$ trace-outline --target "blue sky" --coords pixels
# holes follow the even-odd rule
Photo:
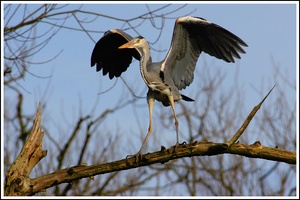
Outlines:
[[[202,17],[227,29],[242,38],[249,46],[245,48],[246,54],[241,55],[242,59],[238,60],[234,64],[221,61],[202,53],[196,67],[200,68],[204,61],[216,66],[226,73],[226,80],[230,84],[234,77],[238,66],[239,74],[239,82],[245,89],[246,100],[245,104],[249,110],[260,101],[270,88],[269,85],[263,84],[262,79],[266,83],[272,76],[272,59],[288,74],[291,81],[296,79],[296,39],[296,4],[286,2],[273,4],[242,3],[206,4],[192,2],[172,16],[178,17],[190,13],[194,16]],[[62,29],[51,41],[39,56],[32,60],[41,61],[51,58],[61,51],[63,52],[52,62],[42,65],[35,65],[30,68],[30,72],[39,76],[51,76],[51,79],[42,79],[29,75],[24,80],[19,82],[28,92],[25,92],[25,103],[28,113],[33,113],[39,101],[47,102],[47,109],[42,113],[59,121],[63,115],[71,120],[78,110],[79,101],[81,101],[83,112],[90,113],[98,93],[111,87],[115,83],[102,75],[102,72],[96,73],[95,68],[90,68],[90,56],[94,46],[94,42],[83,33]],[[120,4],[115,2],[111,4],[85,4],[83,10],[92,11],[120,18],[130,18],[145,13],[147,9],[144,3],[134,4]],[[164,58],[169,48],[175,19],[165,21],[165,27],[161,38],[152,48],[165,51],[162,52],[152,51],[152,61],[158,61]],[[115,105],[118,100],[121,92],[126,88],[121,80],[117,81],[116,87],[101,96],[100,106],[96,109],[100,112]],[[140,75],[137,61],[123,75],[130,85],[138,85],[137,93],[145,97],[147,91]],[[125,108],[123,112],[111,118],[111,122],[121,124],[123,128],[130,129],[135,127],[136,122],[133,115],[127,114],[132,112],[130,108]],[[122,28],[124,23],[102,18],[86,27],[94,30],[105,31],[109,29]],[[141,35],[151,42],[156,39],[158,32],[151,29],[149,24],[145,23],[145,28],[139,29]],[[145,130],[148,125],[148,112],[145,99],[141,99],[139,104],[146,105],[139,110],[147,120],[142,123]],[[198,85],[193,84],[181,92],[193,98],[193,91]],[[296,97],[294,91],[287,91],[287,95],[294,101]],[[148,3],[151,10],[163,5]],[[92,34],[94,41],[98,41],[102,34]],[[180,6],[176,4],[171,6],[170,10]],[[155,107],[161,108],[161,103],[155,103]],[[132,36],[136,36],[136,32],[128,31]],[[195,82],[202,77],[195,76]],[[74,8],[79,6],[73,4]],[[47,91],[46,96],[43,91]],[[263,92],[258,95],[258,91]]]
[[[246,53],[234,64],[224,62],[202,53],[197,64],[197,68],[201,68],[203,60],[218,67],[227,74],[226,81],[232,81],[238,66],[239,72],[239,82],[245,89],[246,100],[245,104],[249,110],[261,100],[262,96],[270,89],[269,85],[263,84],[262,79],[266,83],[272,76],[272,58],[288,75],[290,80],[295,80],[298,68],[296,68],[296,43],[296,7],[294,3],[285,2],[273,4],[265,3],[243,3],[239,4],[233,3],[220,3],[206,4],[192,2],[172,16],[181,16],[191,12],[191,15],[202,17],[227,29],[242,38],[248,45],[245,49]],[[39,101],[47,102],[47,110],[43,114],[59,121],[63,115],[71,120],[74,113],[78,112],[78,105],[81,100],[83,112],[90,113],[98,93],[111,87],[115,82],[103,77],[101,72],[96,73],[95,68],[90,68],[90,56],[94,46],[94,42],[83,33],[62,29],[52,40],[38,57],[33,57],[34,61],[42,61],[51,58],[61,51],[63,52],[49,64],[30,66],[30,72],[39,76],[46,77],[51,75],[51,79],[46,78],[42,79],[29,75],[24,80],[19,82],[25,90],[25,106],[29,114],[34,112]],[[147,9],[144,3],[134,4],[121,4],[114,2],[114,4],[86,4],[82,9],[121,18],[130,18],[145,13]],[[169,48],[175,19],[166,20],[164,31],[161,38],[152,48],[157,49],[163,49],[163,52],[152,51],[152,61],[158,61],[163,59]],[[100,106],[96,109],[100,112],[115,105],[122,91],[126,88],[121,80],[117,81],[116,87],[101,96]],[[123,74],[129,85],[138,85],[137,93],[146,96],[145,84],[140,76],[137,61]],[[110,119],[112,123],[120,123],[124,129],[134,128],[136,122],[129,108],[124,108],[124,116],[120,113]],[[122,27],[124,23],[102,18],[89,25],[91,29],[103,31]],[[144,28],[139,30],[142,35],[151,42],[156,39],[158,32],[154,32],[145,22]],[[148,114],[147,105],[139,110],[147,120],[142,123],[145,130],[148,125]],[[183,93],[191,97],[197,85],[192,83]],[[293,91],[286,91],[291,101],[295,101],[296,95]],[[96,42],[103,34],[91,34]],[[149,2],[150,9],[154,9],[162,5],[153,4]],[[146,99],[140,99],[140,105],[146,105]],[[176,4],[171,6],[170,10],[180,6]],[[161,108],[161,103],[156,103],[155,107]],[[136,36],[136,33],[129,31],[132,36]],[[10,93],[6,93],[6,97],[10,98]],[[196,76],[194,82],[201,78]],[[43,91],[47,91],[46,96]],[[258,95],[258,91],[263,92]]]
[[[299,28],[295,26],[300,22],[295,20],[299,17],[294,2],[285,2],[278,3],[271,3],[267,2],[259,3],[248,2],[236,4],[235,2],[227,3],[214,3],[190,2],[186,7],[170,16],[178,17],[188,14],[204,18],[225,28],[243,39],[249,46],[245,48],[246,54],[242,55],[240,60],[233,64],[224,62],[202,53],[197,63],[197,70],[205,62],[216,66],[226,74],[226,83],[231,86],[238,67],[239,73],[238,83],[245,89],[245,106],[250,111],[272,87],[269,86],[279,83],[269,83],[273,75],[272,60],[279,65],[283,72],[288,74],[288,79],[292,82],[298,81],[299,63],[296,57],[299,53],[297,45],[299,41]],[[51,75],[51,79],[47,78],[41,79],[28,74],[25,79],[19,82],[26,91],[24,97],[26,113],[35,113],[39,101],[47,103],[47,107],[43,112],[44,123],[47,124],[47,118],[52,121],[47,128],[55,135],[59,133],[57,126],[62,125],[64,120],[74,123],[78,116],[79,104],[84,115],[90,113],[96,114],[114,106],[118,101],[121,94],[128,92],[123,82],[119,79],[114,88],[99,97],[98,93],[106,90],[114,84],[114,80],[102,76],[102,72],[96,72],[95,68],[90,67],[90,57],[95,43],[84,33],[61,29],[59,33],[55,36],[39,56],[32,59],[36,61],[42,61],[51,58],[61,51],[60,55],[54,60],[47,64],[31,66],[30,72],[39,76],[46,77]],[[120,18],[130,18],[146,12],[147,8],[142,1],[137,4],[120,2],[97,4],[91,2],[83,5],[83,10],[92,11]],[[119,125],[125,133],[137,129],[137,118],[130,107],[125,107],[116,115],[112,114],[108,121],[112,124],[106,124],[106,127],[114,128]],[[163,50],[163,52],[151,51],[153,61],[159,61],[164,58],[169,48],[175,19],[165,20],[165,27],[161,39],[151,48]],[[135,88],[136,93],[144,97],[147,91],[138,68],[138,62],[134,62],[130,68],[123,75],[129,85]],[[94,30],[104,31],[122,27],[124,23],[102,18],[86,26]],[[137,110],[142,130],[146,131],[148,127],[148,109],[145,97],[138,102],[140,106]],[[139,31],[141,35],[152,43],[156,38],[158,33],[146,23]],[[198,86],[192,83],[188,88],[182,91],[182,93],[193,98],[193,92]],[[287,89],[286,94],[292,103],[295,102],[296,96],[295,92]],[[9,92],[4,94],[9,101],[14,101],[15,95]],[[151,10],[163,6],[147,2]],[[91,34],[94,41],[98,41],[103,34]],[[162,109],[162,105],[156,101],[154,109]],[[93,107],[97,98],[100,98],[98,107]],[[169,10],[179,7],[179,4],[173,4]],[[202,77],[195,76],[194,83]],[[155,126],[158,130],[161,125],[156,123]],[[134,32],[128,31],[133,36],[137,36]],[[73,20],[70,24],[77,24]],[[171,107],[168,112],[172,114]],[[141,146],[139,141],[137,148]]]

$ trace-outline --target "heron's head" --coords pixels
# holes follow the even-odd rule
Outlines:
[[[147,41],[141,36],[137,36],[139,37],[134,38],[130,41],[118,47],[119,49],[130,48],[135,48],[144,47],[148,46]]]

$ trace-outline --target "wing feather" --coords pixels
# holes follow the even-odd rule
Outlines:
[[[124,44],[133,39],[132,37],[121,30],[117,29],[112,30],[108,30],[99,40],[96,44],[93,50],[91,57],[91,64],[92,68],[96,63],[96,70],[97,72],[103,69],[103,73],[104,77],[108,72],[110,80],[115,77],[119,77],[130,65],[132,61],[132,57],[140,61],[140,55],[135,48],[131,49],[118,49],[118,47]]]
[[[171,76],[175,85],[176,85],[179,90],[183,89],[191,84],[194,78],[194,72],[197,61],[202,51],[219,59],[222,59],[227,62],[234,62],[234,58],[240,58],[239,53],[245,53],[241,46],[247,46],[247,44],[237,36],[220,26],[201,18],[186,16],[177,19],[175,23],[171,45],[168,53],[166,57],[162,62],[161,70],[165,75],[166,77]]]

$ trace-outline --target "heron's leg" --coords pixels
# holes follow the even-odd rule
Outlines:
[[[174,102],[174,99],[172,95],[168,95],[169,100],[172,108],[175,120],[176,134],[176,139],[177,139],[175,147],[175,151],[176,151],[176,147],[177,147],[179,143],[179,139],[178,126],[178,120],[176,114]]]
[[[144,146],[145,146],[146,142],[152,131],[152,115],[154,102],[154,98],[150,97],[147,97],[147,100],[149,112],[149,125],[148,132],[139,151],[139,153],[141,153]]]
[[[139,157],[142,158],[142,151],[146,143],[146,142],[152,131],[152,114],[154,102],[154,98],[150,95],[148,93],[147,98],[147,100],[149,112],[149,125],[148,132],[144,140],[140,149],[137,154],[131,155],[126,156],[129,157],[136,157],[136,162],[138,162],[138,159]]]

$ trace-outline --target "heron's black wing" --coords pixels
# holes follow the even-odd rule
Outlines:
[[[103,69],[103,75],[109,74],[109,78],[111,79],[115,77],[119,77],[123,72],[127,70],[132,61],[132,57],[140,61],[140,56],[138,52],[135,48],[129,49],[130,48],[122,49],[118,49],[118,47],[126,43],[132,39],[132,37],[123,31],[118,29],[108,30],[110,31],[105,32],[104,36],[97,42],[93,50],[91,57],[91,64],[92,68],[96,63],[96,71]]]
[[[182,89],[189,85],[193,80],[196,63],[202,51],[210,55],[228,62],[234,62],[234,58],[240,58],[239,53],[245,53],[241,46],[247,46],[247,44],[237,36],[220,26],[210,22],[202,18],[187,16],[178,18],[175,23],[171,45],[170,49],[165,59],[162,63],[161,71],[165,73],[165,77],[171,77],[178,89]]]

